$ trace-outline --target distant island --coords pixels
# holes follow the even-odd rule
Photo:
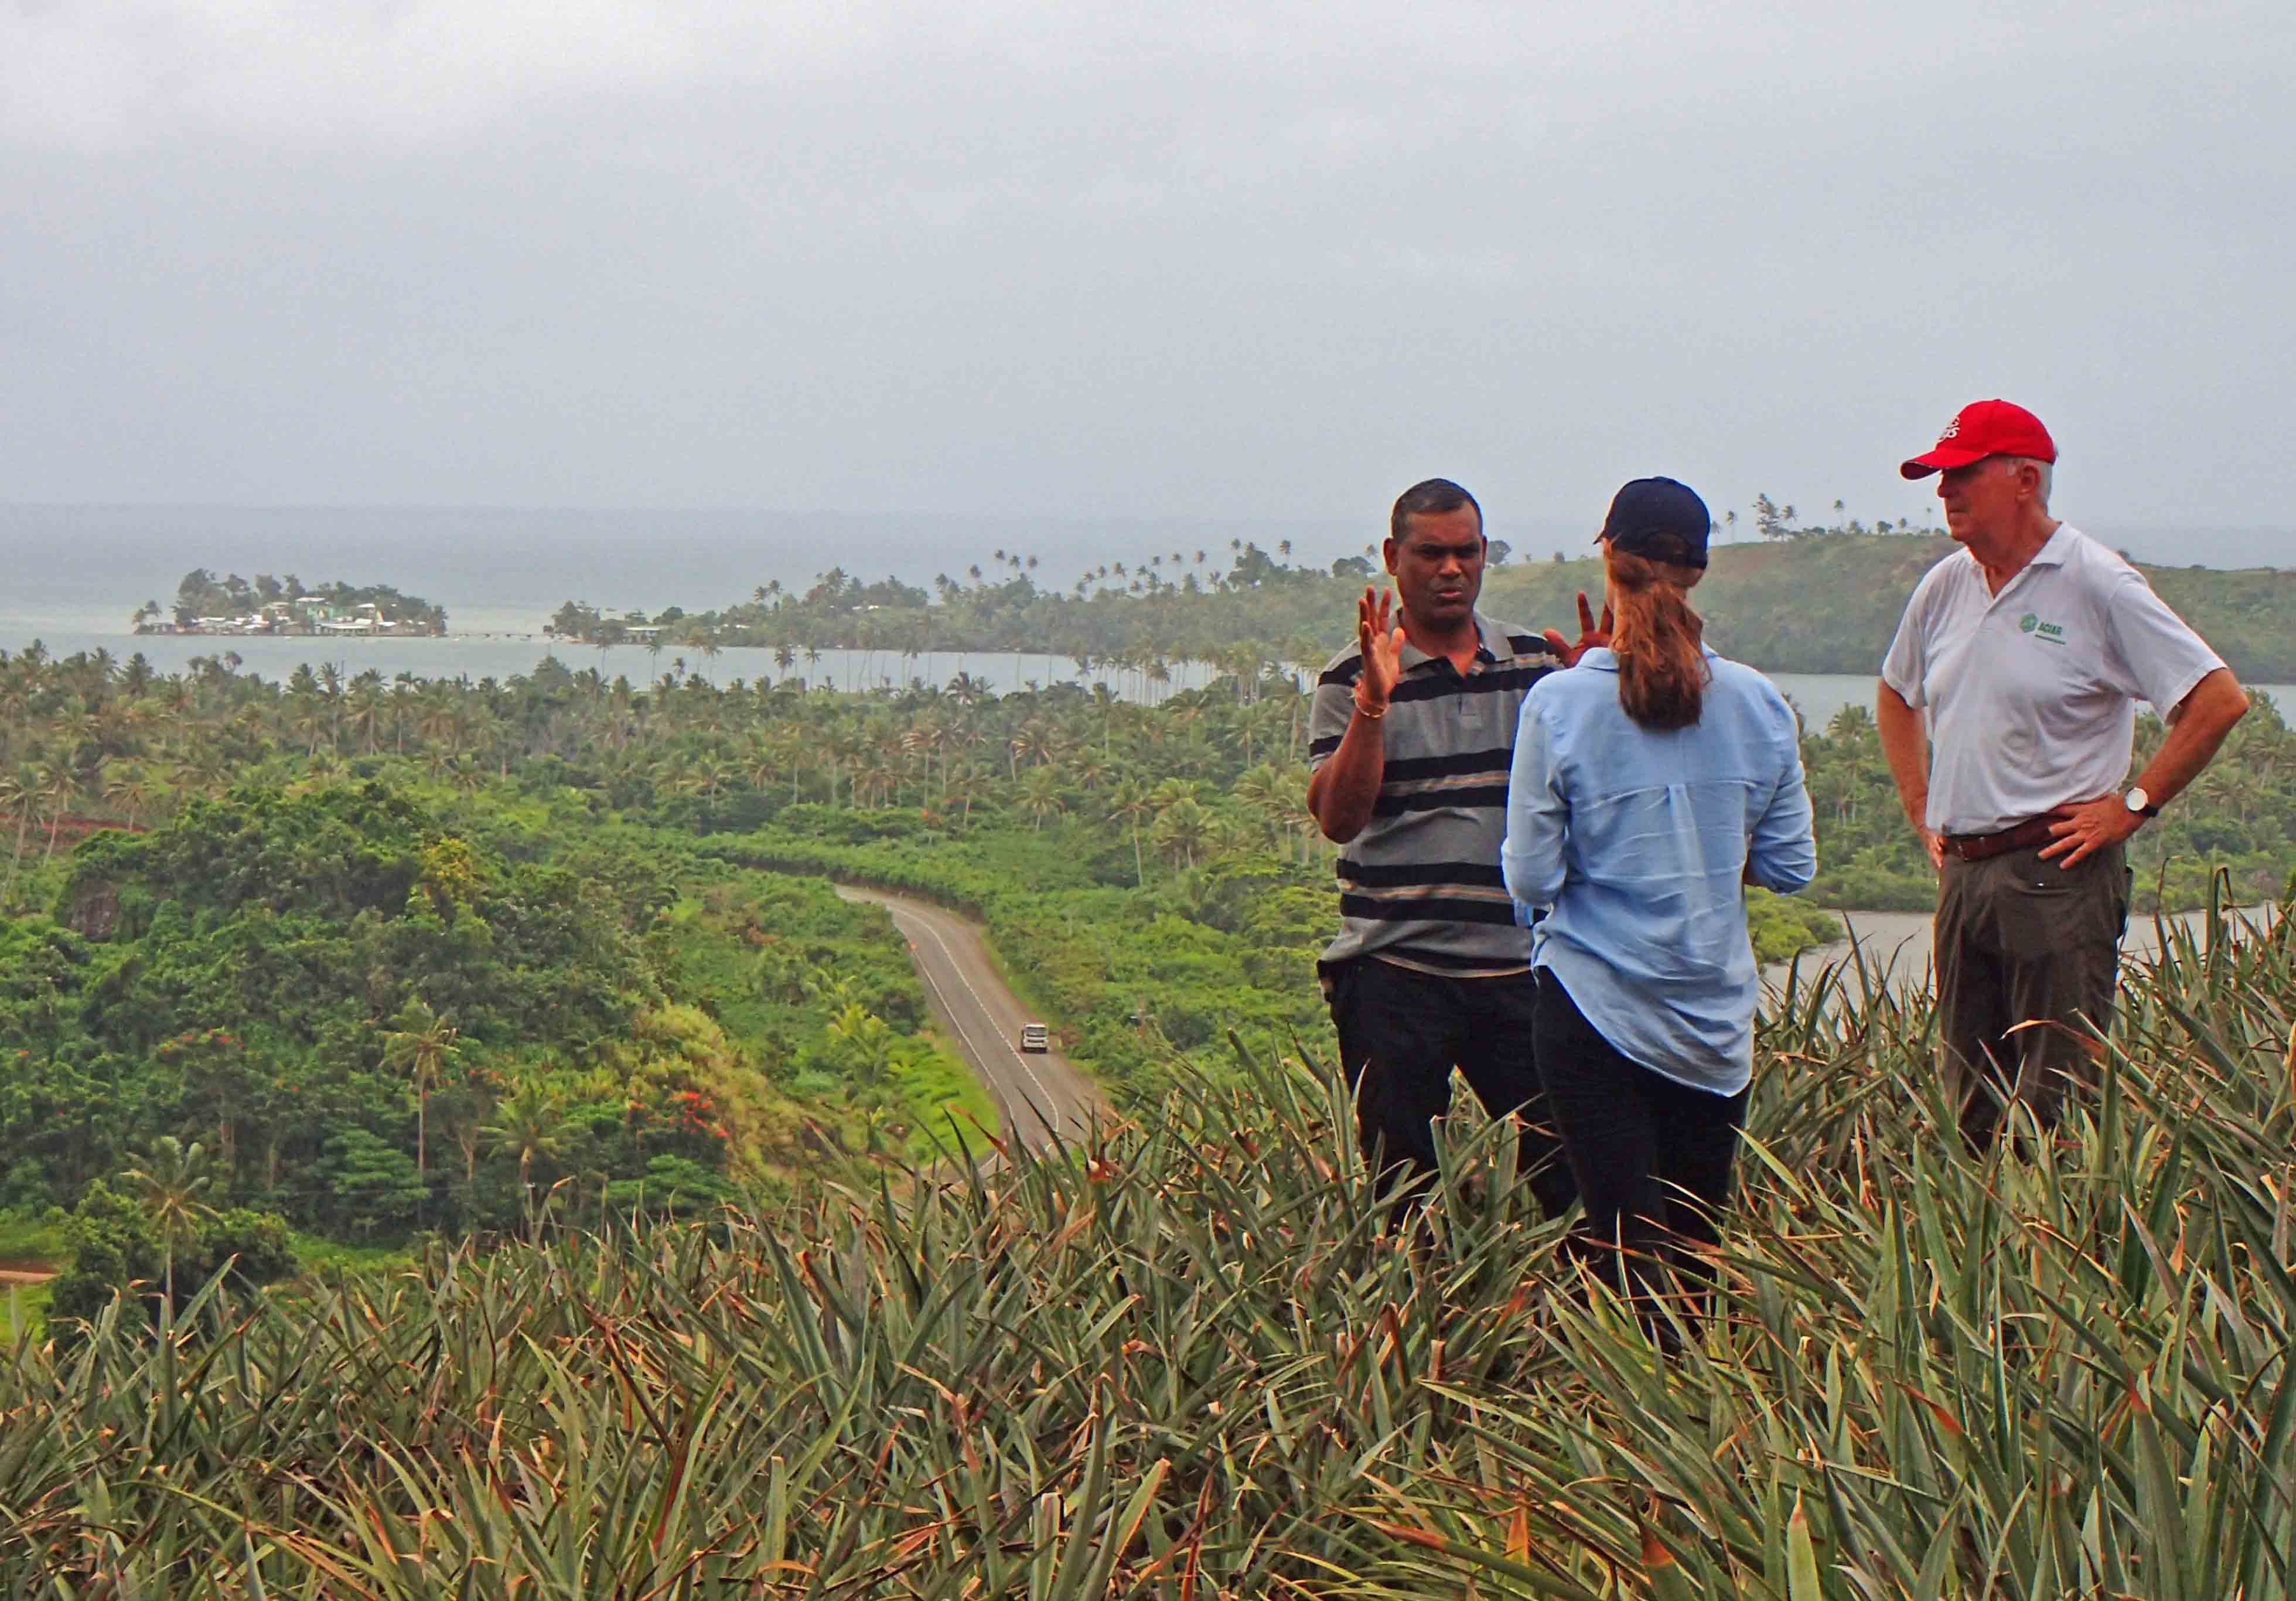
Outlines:
[[[447,633],[446,609],[382,585],[359,586],[340,581],[306,585],[292,572],[281,579],[259,572],[251,583],[235,572],[219,577],[201,567],[184,575],[170,610],[153,599],[138,607],[131,619],[136,634],[267,635],[331,635],[384,636],[439,636]]]
[[[546,625],[551,637],[603,647],[715,651],[732,645],[770,648],[786,672],[796,659],[837,649],[882,653],[903,664],[932,652],[1028,652],[1074,658],[1081,668],[1140,671],[1152,680],[1177,661],[1206,661],[1233,671],[1247,661],[1273,661],[1313,673],[1348,635],[1362,586],[1382,580],[1375,546],[1326,564],[1294,564],[1288,541],[1271,551],[1238,538],[1218,562],[1209,550],[1161,551],[1095,568],[1066,588],[1039,587],[1037,556],[1004,550],[925,588],[890,577],[870,583],[837,567],[800,589],[769,581],[721,610],[620,612],[570,600]],[[1924,571],[1956,548],[1939,530],[1797,526],[1757,506],[1758,542],[1719,542],[1696,601],[1716,648],[1769,672],[1867,675],[1875,671],[1910,594]],[[2137,564],[2152,586],[2251,683],[2296,682],[2296,571],[2226,571]],[[1494,537],[1481,606],[1494,619],[1576,634],[1576,594],[1600,595],[1603,574],[1587,545],[1529,561]]]

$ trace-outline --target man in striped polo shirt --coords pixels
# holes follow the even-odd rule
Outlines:
[[[1437,1165],[1431,1121],[1447,1111],[1456,1065],[1491,1116],[1520,1113],[1521,1161],[1550,1216],[1567,1209],[1576,1192],[1546,1120],[1532,1040],[1536,991],[1529,966],[1530,932],[1518,926],[1500,868],[1508,784],[1521,706],[1529,686],[1602,640],[1582,596],[1580,645],[1493,622],[1476,612],[1487,546],[1479,504],[1458,484],[1433,479],[1408,489],[1395,502],[1383,557],[1400,607],[1368,588],[1359,607],[1357,644],[1336,655],[1318,681],[1310,727],[1308,806],[1324,834],[1339,844],[1341,929],[1319,965],[1357,1111],[1362,1149],[1382,1175],[1418,1182]]]

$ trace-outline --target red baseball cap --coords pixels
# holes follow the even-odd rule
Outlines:
[[[1918,480],[1937,472],[1964,466],[1992,456],[2013,456],[2054,464],[2057,451],[2046,429],[2032,413],[2009,401],[1996,398],[1973,402],[1964,407],[1948,425],[1931,451],[1901,463],[1900,474],[1906,480]]]

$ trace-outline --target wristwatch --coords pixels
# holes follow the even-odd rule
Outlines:
[[[2135,786],[2128,790],[2123,799],[2128,811],[2146,818],[2156,817],[2161,815],[2161,808],[2152,802],[2148,792],[2141,786]]]

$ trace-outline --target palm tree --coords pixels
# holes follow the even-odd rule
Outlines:
[[[6,882],[0,884],[0,907],[5,907],[20,866],[25,841],[33,817],[40,805],[37,771],[29,762],[20,761],[0,771],[0,820],[12,814],[16,821],[16,833]]]
[[[762,733],[752,732],[742,751],[739,763],[741,774],[750,788],[762,794],[769,791],[776,782],[783,768],[782,748],[778,743]]]
[[[1194,866],[1199,851],[1211,837],[1214,817],[1210,810],[1191,798],[1182,798],[1165,809],[1158,817],[1152,832],[1158,844],[1170,853],[1176,866]]]
[[[349,719],[352,728],[361,735],[366,754],[373,754],[378,750],[387,708],[386,694],[378,675],[371,670],[361,675],[353,690],[349,704]]]
[[[1021,779],[1019,791],[1019,804],[1032,816],[1032,831],[1039,831],[1046,817],[1065,814],[1067,802],[1062,792],[1062,776],[1057,768],[1046,766],[1030,768]]]
[[[496,1107],[496,1121],[481,1131],[499,1149],[517,1154],[520,1186],[526,1197],[529,1217],[533,1212],[531,1167],[537,1159],[555,1160],[563,1148],[564,1125],[559,1099],[539,1084],[525,1083]]]
[[[418,1098],[417,1175],[427,1175],[427,1100],[446,1066],[459,1055],[458,1030],[419,998],[407,1000],[396,1019],[397,1028],[383,1034],[385,1067],[410,1075]]]
[[[198,1141],[185,1146],[173,1136],[163,1136],[140,1166],[124,1175],[136,1188],[144,1213],[159,1230],[165,1251],[165,1304],[171,1318],[174,1304],[173,1266],[178,1249],[197,1243],[199,1224],[215,1211],[202,1198],[211,1183],[205,1170],[205,1149]]]
[[[899,1039],[889,1025],[857,1001],[847,1003],[826,1026],[827,1033],[845,1045],[857,1085],[873,1088],[888,1076],[899,1057]]]
[[[152,802],[158,789],[148,771],[141,763],[114,759],[106,760],[100,768],[104,799],[126,808],[127,826],[134,830],[138,814]]]
[[[940,800],[941,812],[944,818],[948,807],[958,807],[960,826],[969,825],[970,807],[981,792],[982,784],[970,764],[963,764],[953,768],[945,768],[942,776]]]
[[[1140,823],[1143,818],[1156,809],[1157,801],[1153,790],[1139,779],[1128,778],[1119,782],[1111,792],[1108,800],[1108,815],[1111,820],[1128,823],[1136,857],[1136,885],[1144,888],[1144,865],[1140,839]]]
[[[66,759],[51,759],[42,763],[35,769],[38,806],[49,822],[48,836],[44,862],[52,859],[61,824],[79,788],[78,776]]]

